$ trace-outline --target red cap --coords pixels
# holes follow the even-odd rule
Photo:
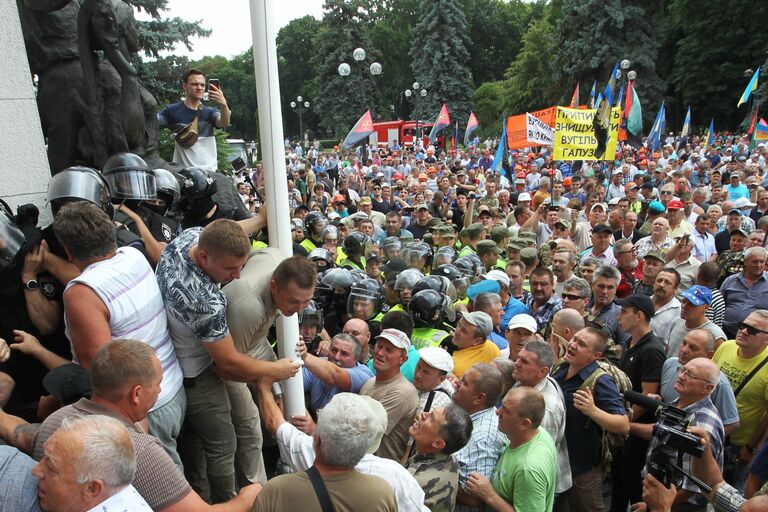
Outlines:
[[[682,209],[685,207],[684,206],[681,200],[677,199],[673,199],[667,204],[667,208],[668,210],[673,209]]]
[[[563,185],[571,185],[572,181],[573,180],[569,177],[567,177],[563,179]]]
[[[418,179],[421,180],[426,180],[428,179],[428,175],[427,174],[422,172],[422,173],[419,174]]]
[[[524,172],[518,172],[516,176],[518,178],[525,179],[526,177],[526,173]]]
[[[333,198],[333,202],[336,203],[342,201],[340,202],[345,202],[346,200],[345,196],[341,194],[336,194]]]
[[[393,175],[393,179],[398,180],[403,178],[403,175],[401,173],[397,172],[396,171]]]

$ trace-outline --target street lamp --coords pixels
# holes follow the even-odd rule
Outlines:
[[[303,123],[303,114],[308,110],[310,106],[310,102],[303,100],[302,96],[297,96],[296,101],[291,101],[290,105],[292,109],[298,113],[299,119],[299,123],[300,133],[299,139],[303,140],[304,136]]]
[[[404,91],[404,95],[409,101],[412,97],[415,101],[416,134],[418,134],[419,140],[423,140],[423,134],[420,133],[420,98],[425,98],[429,92],[424,88],[423,89],[419,82],[414,82],[411,89],[407,89]],[[417,139],[417,135],[414,135],[414,148]]]
[[[366,58],[366,51],[362,48],[357,48],[353,51],[352,56],[358,67],[358,76],[360,93],[363,109],[366,110],[366,97],[365,93],[366,81],[363,76],[363,62]],[[383,70],[382,65],[378,62],[372,62],[368,68],[368,71],[372,77],[381,75]],[[341,77],[348,77],[351,73],[351,69],[350,65],[343,61],[339,66],[337,70]],[[371,80],[370,84],[374,84]],[[371,110],[373,110],[373,106],[371,106]]]

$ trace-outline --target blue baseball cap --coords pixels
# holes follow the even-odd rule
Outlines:
[[[699,285],[695,285],[681,293],[682,296],[695,306],[710,305],[712,300],[712,294],[709,288]]]

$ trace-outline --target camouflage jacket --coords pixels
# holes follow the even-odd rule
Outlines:
[[[742,272],[744,269],[744,251],[738,251],[726,250],[719,254],[716,261],[720,271],[717,283],[721,284],[728,276]]]
[[[407,465],[408,471],[412,474],[424,491],[425,495],[425,505],[433,512],[451,512],[455,509],[458,487],[458,462],[450,455],[434,453],[427,455],[417,454],[410,458]]]

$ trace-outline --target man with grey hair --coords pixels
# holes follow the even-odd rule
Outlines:
[[[555,488],[556,495],[567,491],[572,485],[570,465],[565,437],[565,407],[563,393],[558,383],[549,374],[555,363],[554,355],[547,343],[540,341],[532,341],[527,343],[515,362],[515,370],[512,375],[517,381],[514,387],[525,386],[533,388],[541,393],[545,402],[545,413],[540,426],[548,432],[555,444],[557,452],[557,476]]]
[[[452,341],[457,350],[453,351],[454,367],[453,374],[460,378],[474,363],[488,363],[500,355],[500,351],[494,343],[487,339],[493,329],[493,321],[487,313],[480,311],[475,311],[464,314],[457,324]]]
[[[386,426],[386,412],[374,411],[369,400],[364,397],[348,393],[338,393],[320,412],[313,440],[314,461],[304,459],[305,472],[276,476],[266,484],[253,503],[252,512],[289,510],[299,504],[308,512],[326,510],[322,499],[315,489],[324,489],[333,508],[340,510],[398,511],[398,506],[392,485],[374,473],[365,474],[355,469],[375,443],[380,440]],[[268,430],[275,432],[281,427],[291,429],[271,396],[271,382],[263,378],[259,381],[258,392],[261,401]],[[287,460],[293,460],[293,453],[285,453]],[[420,504],[416,502],[415,509],[421,511]],[[294,435],[302,434],[295,430]]]
[[[364,474],[378,476],[385,479],[393,488],[399,510],[408,511],[423,511],[424,493],[418,483],[398,462],[379,457],[373,454],[378,448],[387,426],[387,412],[380,403],[367,396],[359,396],[362,406],[369,407],[374,427],[371,443],[366,453],[355,467],[356,471]],[[271,380],[267,379],[259,379],[257,387],[260,408],[266,429],[272,435],[276,437],[282,460],[295,472],[306,471],[314,462],[316,457],[312,436],[308,435],[286,420],[273,394]]]
[[[347,392],[358,393],[364,383],[374,375],[366,365],[358,362],[362,348],[355,337],[341,332],[332,339],[327,358],[321,358],[308,353],[304,341],[300,341],[297,345],[297,354],[304,362],[303,376],[304,382],[304,389],[310,392],[310,407],[313,411],[317,411],[326,405],[334,395],[340,392]]]
[[[565,250],[557,250],[552,257],[552,270],[556,280],[554,287],[555,294],[561,295],[564,289],[565,282],[574,276],[573,271],[576,265],[575,257],[573,252],[563,249]]]
[[[765,265],[768,254],[765,248],[759,247],[751,247],[745,251],[744,260],[744,270],[740,273],[729,276],[725,279],[720,287],[720,291],[726,303],[725,317],[722,327],[729,340],[733,339],[737,332],[739,324],[752,312],[756,310],[768,310],[768,274],[764,270]]]
[[[120,421],[106,416],[94,415],[65,422],[57,432],[46,441],[44,451],[45,457],[33,468],[32,473],[39,481],[39,498],[40,508],[47,512],[67,511],[114,510],[151,511],[150,507],[131,484],[136,470],[136,455],[128,432]]]
[[[505,326],[501,323],[504,313],[501,296],[499,294],[488,292],[477,294],[473,302],[473,311],[480,311],[488,314],[492,321],[493,328],[487,338],[498,347],[503,357],[509,357],[509,346],[506,338],[504,335]]]
[[[620,328],[618,322],[619,315],[621,311],[621,307],[614,302],[619,284],[621,280],[621,274],[616,268],[606,265],[602,265],[595,270],[592,279],[592,300],[588,307],[589,312],[598,320],[610,331],[612,340],[618,344],[623,344],[629,339],[629,335]]]

